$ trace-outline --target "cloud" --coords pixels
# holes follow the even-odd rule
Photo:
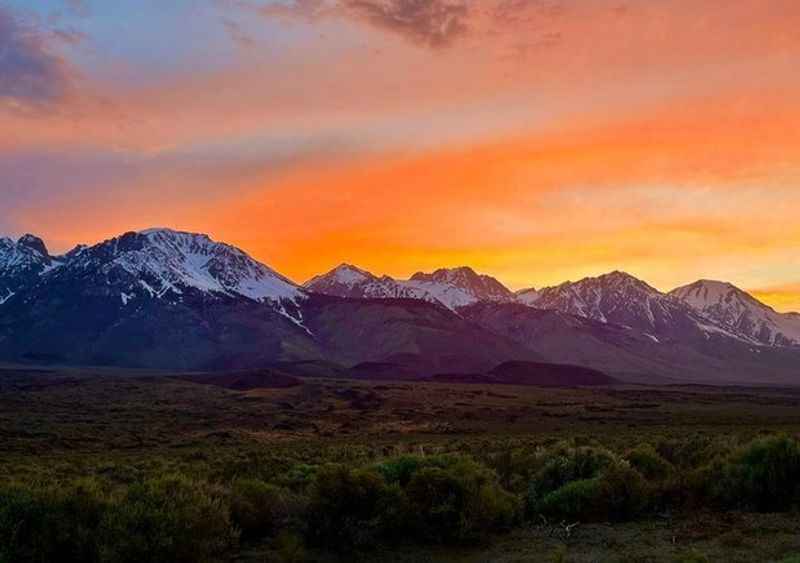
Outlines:
[[[90,12],[87,0],[65,0],[65,4],[68,10],[74,15],[80,17],[87,17]]]
[[[467,32],[470,15],[470,0],[305,0],[271,1],[264,3],[257,3],[250,0],[216,0],[222,7],[245,9],[266,17],[279,18],[306,21],[316,21],[326,18],[339,18],[363,22],[373,27],[396,34],[410,41],[423,46],[434,48],[445,47]]]
[[[548,18],[552,19],[562,14],[565,9],[564,0],[499,0],[491,10],[492,17],[499,24],[509,26],[534,23],[541,19]]]
[[[566,0],[213,0],[224,10],[244,10],[264,17],[311,23],[334,19],[356,22],[402,38],[418,46],[431,49],[443,49],[467,40],[489,41],[500,46],[502,58],[524,58],[529,51],[546,49],[561,42],[562,35],[554,23],[569,9]],[[238,41],[237,30],[229,29],[231,36]]]
[[[0,5],[0,107],[8,106],[13,109],[26,110],[49,106],[60,101],[67,96],[72,86],[74,75],[67,62],[52,50],[49,41],[53,36],[36,26],[26,25],[20,21],[7,9]]]
[[[469,7],[464,1],[456,0],[346,0],[345,8],[357,17],[362,18],[373,25],[400,35],[412,41],[429,47],[436,48],[448,46],[457,38],[464,34],[468,29]]]
[[[249,35],[247,33],[238,22],[228,18],[223,18],[222,23],[230,38],[241,47],[246,48],[251,48],[255,46],[255,40]]]
[[[295,18],[310,19],[316,19],[321,16],[333,14],[339,11],[338,5],[326,4],[324,0],[292,0],[288,2],[270,2],[257,8],[258,13],[265,16],[271,16]]]
[[[88,34],[72,28],[54,28],[51,33],[53,38],[58,40],[67,45],[72,46],[80,45],[88,40]]]

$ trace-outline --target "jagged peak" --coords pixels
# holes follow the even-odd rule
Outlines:
[[[33,250],[46,257],[50,255],[44,242],[40,237],[28,233],[20,237],[16,244]]]
[[[531,288],[527,288],[519,290],[515,292],[515,295],[520,296],[528,294],[534,293],[538,294],[540,292],[534,287],[529,287]]]
[[[670,296],[678,300],[688,303],[696,308],[703,305],[709,305],[734,296],[740,300],[756,305],[764,309],[774,310],[771,307],[760,301],[752,295],[729,282],[706,279],[702,279],[693,283],[679,287],[669,292]]]
[[[200,237],[205,238],[209,238],[207,234],[180,230],[166,227],[153,227],[149,228],[136,231],[132,231],[138,234],[148,236],[163,234],[164,235],[179,235]]]
[[[592,277],[586,277],[575,282],[571,281],[562,282],[561,284],[540,290],[540,293],[549,293],[579,290],[588,287],[592,288],[597,286],[604,287],[618,287],[623,286],[636,288],[649,293],[663,295],[661,292],[651,286],[646,282],[626,272],[619,270],[615,270],[611,272]]]
[[[420,271],[415,273],[410,279],[412,281],[432,281],[451,282],[458,279],[472,280],[479,279],[487,280],[494,279],[489,276],[477,274],[474,269],[468,266],[460,266],[451,268],[437,268],[434,272],[428,273]]]
[[[629,273],[621,270],[615,270],[613,271],[599,276],[596,278],[602,280],[625,281],[631,281],[635,282],[644,283],[643,281]]]
[[[349,263],[343,262],[331,270],[331,272],[342,271],[347,271],[354,272],[370,276],[374,275],[366,270]]]
[[[374,275],[368,271],[351,264],[343,262],[329,271],[314,277],[306,282],[304,286],[310,288],[324,282],[347,285],[358,284],[366,281],[379,279]]]
[[[723,281],[710,279],[701,279],[687,285],[679,287],[674,290],[670,293],[688,289],[701,288],[705,287],[712,288],[730,290],[743,291],[731,283]]]

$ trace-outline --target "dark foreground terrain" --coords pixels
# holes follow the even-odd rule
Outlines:
[[[377,382],[248,374],[213,375],[61,370],[39,370],[0,369],[0,561],[326,561],[343,560],[503,562],[540,561],[789,561],[800,552],[800,442],[800,389],[616,386],[572,389],[456,382]]]

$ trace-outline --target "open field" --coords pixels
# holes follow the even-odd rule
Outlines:
[[[234,484],[245,479],[272,484],[312,501],[320,469],[333,463],[349,468],[389,467],[396,459],[439,460],[455,454],[486,467],[515,508],[513,521],[492,528],[491,533],[413,540],[411,532],[391,541],[349,542],[339,556],[390,561],[776,561],[800,551],[800,521],[788,505],[777,511],[707,502],[693,482],[713,460],[722,460],[751,441],[775,435],[796,436],[800,431],[800,389],[624,386],[588,389],[545,389],[537,387],[308,379],[287,387],[230,390],[224,377],[209,385],[179,376],[67,370],[42,371],[6,369],[0,376],[0,483],[5,487],[65,489],[90,480],[108,499],[140,483],[173,475],[222,489],[224,498],[237,495]],[[632,512],[582,518],[537,508],[532,514],[528,481],[535,480],[544,453],[563,449],[569,443],[567,457],[590,448],[592,457],[613,456],[645,473],[630,452],[645,443],[668,461],[669,477],[648,478],[648,506]],[[306,546],[301,533],[283,534],[277,529],[248,537],[234,524],[235,541],[209,560],[237,558],[244,560],[324,560],[336,558],[323,539]],[[448,471],[449,462],[431,461]]]

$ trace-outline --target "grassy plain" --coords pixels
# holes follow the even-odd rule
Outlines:
[[[303,379],[301,385],[286,388],[240,391],[188,381],[178,376],[97,370],[24,370],[9,368],[0,372],[0,485],[28,487],[65,486],[90,479],[111,491],[174,473],[222,488],[248,478],[294,490],[321,466],[370,467],[405,455],[420,459],[453,454],[473,459],[495,472],[500,485],[526,501],[525,471],[517,470],[524,457],[565,443],[605,450],[622,458],[644,443],[672,458],[675,474],[688,475],[700,466],[766,436],[796,436],[800,431],[800,389],[624,386],[574,389],[323,379]],[[610,522],[529,514],[507,529],[465,541],[405,541],[356,547],[336,553],[292,535],[269,532],[252,539],[242,535],[221,558],[248,561],[334,560],[338,558],[393,561],[519,562],[524,561],[778,561],[800,552],[800,521],[796,513],[726,509],[691,500],[659,503],[636,517]]]

